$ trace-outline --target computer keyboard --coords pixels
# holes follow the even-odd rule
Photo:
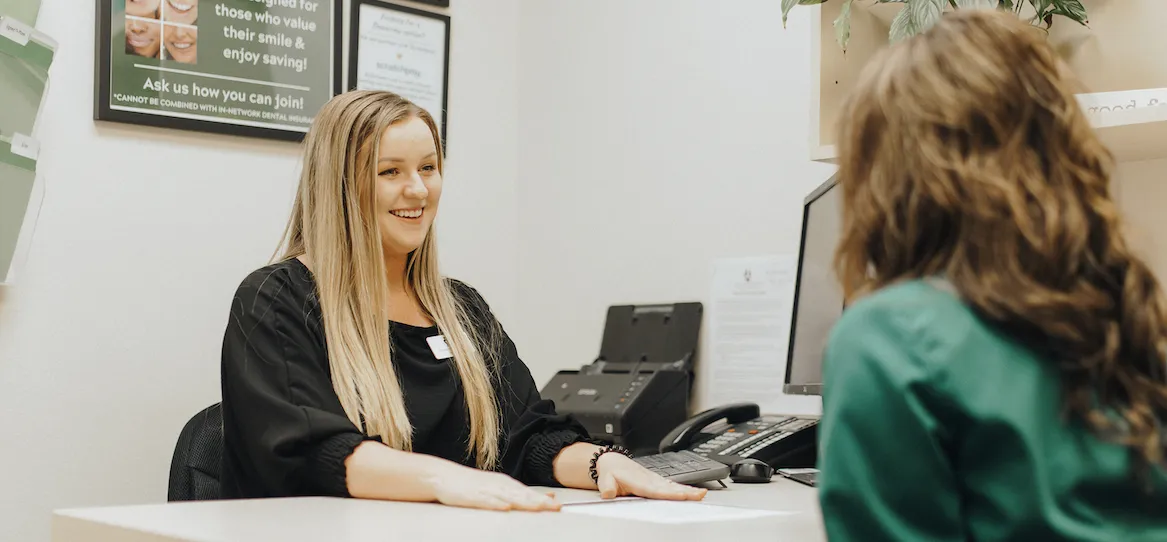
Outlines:
[[[730,468],[725,464],[686,450],[638,457],[634,459],[637,463],[658,474],[670,480],[684,484],[696,484],[704,482],[721,480],[729,476]]]

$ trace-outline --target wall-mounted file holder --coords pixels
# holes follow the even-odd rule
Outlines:
[[[39,147],[38,142],[30,137],[19,133],[0,133],[0,285],[11,284],[16,278],[29,252],[44,193],[43,183],[38,181],[36,169]]]
[[[33,20],[40,5],[28,8],[32,3],[17,1],[19,7],[28,9],[13,10],[14,0],[0,0],[0,110],[0,285],[12,284],[29,253],[45,187],[36,173],[40,146],[36,138],[37,121],[43,108],[48,89],[49,71],[58,46],[56,41],[22,21]],[[22,19],[18,14],[29,18]]]
[[[0,104],[5,104],[0,110],[0,133],[19,133],[35,135],[35,125],[43,106],[48,86],[48,75],[57,47],[55,40],[11,16],[0,16]]]

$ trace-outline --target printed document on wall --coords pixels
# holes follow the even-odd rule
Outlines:
[[[796,256],[781,255],[716,260],[713,267],[711,302],[709,317],[710,343],[706,395],[710,405],[744,401],[759,403],[764,410],[782,394],[797,265]]]

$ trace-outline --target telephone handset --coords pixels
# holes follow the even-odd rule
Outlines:
[[[817,418],[803,416],[763,415],[756,403],[732,403],[700,412],[668,433],[662,440],[659,447],[661,453],[673,451],[688,450],[729,465],[748,458],[759,459],[776,468],[814,467],[817,448]]]
[[[700,443],[713,438],[713,435],[706,434],[699,432],[715,421],[725,419],[728,424],[735,424],[761,417],[760,408],[757,404],[749,403],[735,403],[709,409],[699,413],[675,428],[662,439],[660,446],[660,453],[690,449]]]

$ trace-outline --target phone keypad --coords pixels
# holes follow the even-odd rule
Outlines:
[[[725,448],[748,436],[747,434],[738,432],[726,432],[697,446],[694,451],[700,454],[709,454]]]
[[[815,424],[817,420],[786,416],[766,416],[752,420],[721,429],[721,433],[714,437],[695,446],[692,451],[703,456],[737,456],[748,458],[804,428]]]
[[[754,443],[742,450],[738,455],[745,458],[751,457],[754,453],[771,445],[792,434],[788,432],[777,432],[779,433],[774,433],[764,439]]]
[[[751,420],[737,425],[727,431],[699,446],[694,450],[699,453],[708,454],[715,453],[721,456],[739,455],[743,457],[747,457],[781,439],[795,429],[786,426],[798,421],[797,418],[781,416],[767,416],[760,419]]]
[[[738,451],[748,448],[752,448],[754,443],[758,442],[766,437],[770,434],[768,430],[759,430],[759,432],[748,437],[725,448],[719,452],[719,455],[736,455]]]

